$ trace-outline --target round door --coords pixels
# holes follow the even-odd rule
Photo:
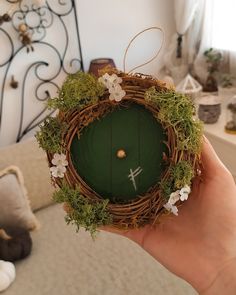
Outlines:
[[[145,193],[154,185],[159,181],[162,171],[162,164],[163,152],[166,152],[166,148],[163,142],[165,138],[161,124],[153,117],[152,113],[140,105],[133,104],[127,107],[120,107],[100,120],[96,120],[83,130],[80,138],[76,135],[72,142],[71,149],[71,153],[73,164],[77,172],[86,183],[104,199],[109,199],[113,202],[127,202]]]

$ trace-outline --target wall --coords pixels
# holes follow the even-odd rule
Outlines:
[[[86,69],[88,69],[89,65],[91,59],[101,57],[112,57],[119,69],[123,69],[123,58],[124,52],[129,42],[134,35],[145,28],[152,26],[159,26],[165,31],[166,39],[165,45],[169,43],[170,38],[174,31],[174,23],[173,0],[96,0],[78,0],[78,5],[79,24],[82,47],[83,55]],[[155,31],[146,34],[138,39],[132,48],[128,56],[128,69],[144,62],[155,53],[161,44],[161,34]],[[156,75],[162,65],[162,59],[163,49],[157,60],[143,68],[139,69],[140,72]]]
[[[132,37],[141,30],[151,26],[160,26],[165,32],[166,38],[165,45],[167,45],[174,30],[173,5],[173,0],[80,0],[76,0],[83,57],[86,71],[89,66],[90,60],[99,57],[113,57],[118,68],[122,69],[122,61],[125,50]],[[56,95],[56,87],[47,84],[39,88],[37,92],[39,99],[35,99],[35,90],[41,81],[39,78],[49,80],[56,74],[54,81],[60,85],[66,75],[56,75],[60,63],[53,49],[38,43],[34,43],[35,51],[27,54],[26,49],[22,48],[12,61],[10,66],[7,65],[0,67],[0,92],[4,93],[2,123],[0,131],[0,147],[15,143],[20,123],[21,106],[24,114],[22,125],[22,130],[27,127],[30,122],[44,110],[45,89],[49,89],[52,97]],[[128,55],[127,70],[142,63],[153,56],[162,43],[162,35],[154,31],[144,35],[135,42]],[[10,56],[11,50],[10,42],[1,29],[7,29],[15,44],[15,49],[22,47],[17,33],[13,28],[11,22],[1,25],[0,32],[0,41],[1,45],[0,66]],[[46,38],[56,47],[58,51],[63,52],[66,43],[64,28],[58,18],[54,17],[55,26],[48,28]],[[69,32],[69,46],[65,58],[65,65],[70,73],[70,62],[72,57],[79,57],[75,29],[66,17],[62,17]],[[157,60],[145,67],[137,70],[141,72],[156,75],[162,65],[163,49]],[[71,1],[61,1],[47,0],[58,8],[68,9],[66,7]],[[19,89],[13,89],[9,86],[12,74],[19,83]],[[27,72],[28,66],[39,61],[47,62],[48,66],[42,65],[35,70],[36,65]],[[38,20],[32,17],[28,19],[30,25]],[[38,0],[23,0],[30,5]],[[50,14],[43,17],[50,23]],[[24,138],[34,135],[34,130],[28,134]],[[5,71],[7,72],[6,80],[3,84]],[[8,8],[1,7],[4,12]],[[40,77],[35,77],[37,72]],[[61,3],[67,3],[65,7]],[[73,62],[72,67],[77,65]],[[18,19],[20,23],[24,20]],[[22,101],[22,97],[27,98]],[[44,115],[39,118],[44,118]]]

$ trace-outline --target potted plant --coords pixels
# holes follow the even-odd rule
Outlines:
[[[208,74],[203,90],[206,92],[214,92],[218,91],[218,85],[216,77],[216,73],[219,71],[219,67],[222,60],[222,53],[212,48],[210,48],[204,52],[204,56],[205,56],[208,67]]]

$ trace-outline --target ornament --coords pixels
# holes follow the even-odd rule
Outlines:
[[[14,77],[13,75],[11,81],[10,85],[13,89],[17,89],[18,88],[18,84],[19,84],[14,78]]]
[[[28,53],[31,51],[29,50],[34,51],[34,49],[32,45],[32,37],[30,33],[29,34],[29,29],[27,25],[25,23],[21,23],[18,27],[19,35],[20,40],[23,45],[26,46],[27,52]]]
[[[66,203],[67,222],[76,224],[78,228],[82,226],[93,234],[99,226],[109,225],[123,229],[143,227],[147,224],[154,224],[158,222],[161,215],[166,214],[166,209],[177,216],[180,204],[188,199],[193,177],[198,175],[200,168],[200,160],[202,140],[202,125],[195,117],[195,108],[191,100],[185,95],[176,92],[172,87],[168,88],[165,83],[152,77],[141,74],[129,74],[115,70],[108,70],[102,77],[97,78],[87,73],[79,72],[67,77],[57,97],[48,100],[48,105],[51,109],[59,111],[56,117],[47,118],[36,137],[40,145],[47,153],[53,182],[60,188],[54,195],[55,202]],[[118,92],[125,91],[125,97],[115,97],[116,103],[112,102],[114,90]]]
[[[10,22],[11,20],[11,16],[7,13],[6,13],[0,16],[0,26],[5,22]]]

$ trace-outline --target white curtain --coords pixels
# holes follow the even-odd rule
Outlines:
[[[203,4],[203,16],[201,30],[200,34],[201,36],[201,40],[199,48],[198,53],[194,62],[194,73],[202,80],[200,81],[205,81],[208,75],[207,68],[206,60],[204,56],[204,52],[208,49],[212,47],[212,43],[213,23],[213,10],[214,0],[205,0]]]
[[[199,40],[201,23],[202,22],[203,6],[205,0],[174,0],[175,17],[176,29],[176,33],[172,37],[171,43],[165,55],[164,59],[166,72],[174,78],[177,84],[188,72],[192,64],[196,54],[196,50],[197,44]],[[178,36],[182,36],[182,58],[176,58],[177,50],[177,40]]]

